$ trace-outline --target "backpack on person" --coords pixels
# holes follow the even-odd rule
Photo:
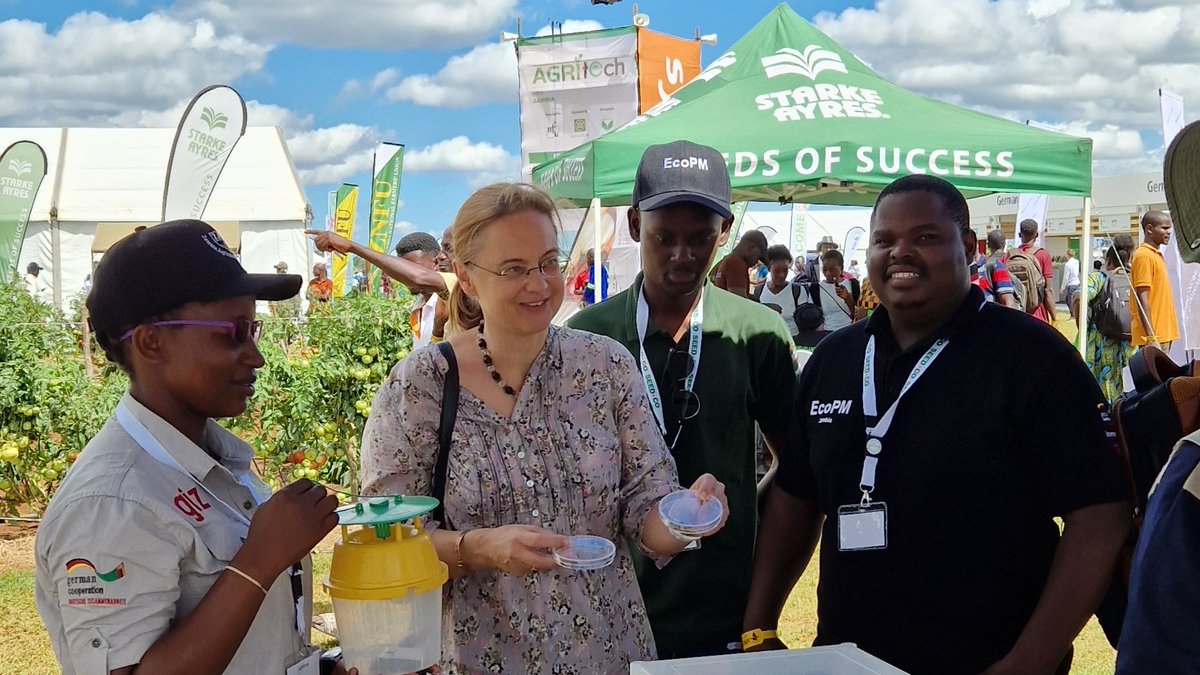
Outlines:
[[[1102,287],[1096,297],[1089,301],[1089,312],[1100,334],[1110,339],[1118,341],[1131,341],[1131,317],[1130,306],[1132,295],[1132,284],[1127,274],[1115,274],[1109,273],[1106,277]]]
[[[1116,450],[1125,467],[1133,497],[1134,517],[1128,538],[1120,553],[1115,578],[1096,615],[1111,645],[1117,645],[1126,608],[1128,586],[1133,556],[1150,492],[1180,439],[1200,429],[1200,376],[1194,376],[1194,364],[1179,366],[1158,348],[1146,346],[1140,349],[1131,358],[1129,364],[1135,390],[1123,394],[1112,406]]]
[[[1023,287],[1018,294],[1018,307],[1027,313],[1033,313],[1044,303],[1046,296],[1046,281],[1042,271],[1041,264],[1035,254],[1044,249],[1034,248],[1027,251],[1016,250],[1010,254],[1004,262],[1008,268],[1010,275],[1014,280],[1014,287]]]

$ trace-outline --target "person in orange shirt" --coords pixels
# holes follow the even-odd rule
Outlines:
[[[1131,264],[1131,281],[1136,297],[1136,311],[1131,311],[1131,336],[1133,346],[1153,345],[1168,352],[1172,342],[1180,337],[1173,295],[1161,247],[1169,242],[1172,230],[1172,221],[1169,215],[1160,211],[1149,211],[1140,219],[1145,240],[1134,253]]]
[[[313,268],[313,276],[308,285],[307,295],[310,302],[319,303],[328,303],[332,295],[332,281],[328,276],[325,263],[316,263]]]

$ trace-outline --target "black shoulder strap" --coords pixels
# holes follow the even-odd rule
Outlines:
[[[810,302],[814,303],[818,308],[822,308],[821,295],[822,295],[821,291],[820,280],[811,281],[809,288]]]
[[[433,496],[440,502],[432,514],[443,526],[447,525],[444,518],[444,502],[448,468],[448,460],[453,429],[455,425],[459,400],[459,373],[455,354],[449,342],[440,342],[437,347],[448,363],[448,369],[445,375],[441,404],[441,414],[438,432],[439,447],[433,477]]]
[[[794,304],[799,307],[799,300],[800,294],[803,289],[803,284],[796,282],[790,283]]]

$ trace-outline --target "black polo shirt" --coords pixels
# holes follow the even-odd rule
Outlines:
[[[817,644],[851,643],[911,673],[976,673],[1008,654],[1031,615],[1043,590],[1059,535],[1053,518],[1092,505],[1121,501],[1127,497],[1123,474],[1110,438],[1106,404],[1095,380],[1071,344],[1051,327],[1023,313],[985,302],[980,289],[973,287],[959,310],[934,338],[901,352],[892,335],[886,309],[881,306],[869,320],[833,333],[820,344],[802,373],[789,445],[780,462],[777,485],[794,495],[816,501],[825,515],[821,552]],[[837,507],[858,502],[866,436],[861,400],[864,351],[870,334],[876,337],[875,377],[880,415],[894,402],[913,367],[937,337],[949,338],[947,347],[901,400],[879,459],[873,497],[888,506],[888,546],[882,550],[839,552]]]

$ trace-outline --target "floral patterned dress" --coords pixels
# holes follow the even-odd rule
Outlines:
[[[633,358],[624,347],[609,338],[552,326],[545,346],[529,372],[510,418],[498,414],[463,387],[448,462],[445,511],[448,526],[458,531],[529,523],[564,535],[593,534],[615,541],[618,550],[614,564],[597,571],[554,570],[520,577],[486,569],[449,582],[443,592],[443,673],[627,673],[629,661],[654,659],[657,653],[630,557],[629,542],[640,542],[645,518],[660,498],[679,488],[676,467],[659,432]],[[370,494],[430,495],[437,448],[441,397],[447,364],[435,345],[416,351],[396,366],[376,397],[364,434],[362,464],[364,491]],[[458,354],[460,360],[478,355]]]
[[[1131,341],[1115,340],[1100,333],[1093,318],[1089,313],[1089,323],[1085,356],[1085,361],[1097,380],[1106,399],[1111,403],[1123,393],[1124,385],[1122,371],[1128,364],[1134,350]],[[1105,278],[1101,272],[1092,272],[1088,278],[1086,293],[1081,302],[1087,302],[1096,297],[1102,290]]]

